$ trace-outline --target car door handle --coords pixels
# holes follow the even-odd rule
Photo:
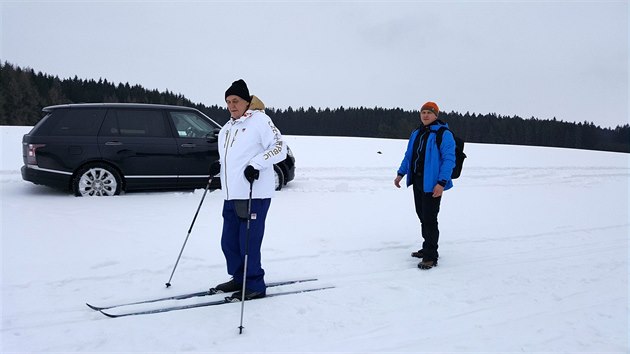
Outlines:
[[[116,146],[123,145],[123,143],[118,141],[109,141],[104,144],[107,146]]]
[[[196,147],[196,144],[192,143],[184,143],[186,144],[182,144],[181,147],[187,148],[191,148]]]

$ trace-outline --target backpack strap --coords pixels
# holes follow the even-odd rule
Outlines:
[[[448,130],[449,132],[450,130],[450,129],[446,127],[443,126],[439,128],[436,133],[436,143],[439,149],[441,146],[442,138],[444,131]]]

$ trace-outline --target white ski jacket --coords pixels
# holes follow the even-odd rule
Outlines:
[[[220,175],[222,192],[225,200],[241,200],[249,198],[250,185],[244,175],[245,168],[249,165],[260,171],[259,179],[254,181],[252,199],[259,199],[271,198],[275,190],[275,179],[273,165],[285,159],[287,155],[287,149],[280,132],[275,126],[269,116],[264,113],[264,105],[254,95],[250,107],[240,119],[230,119],[222,128],[218,137],[218,143],[221,167]]]

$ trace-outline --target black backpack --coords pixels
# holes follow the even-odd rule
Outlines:
[[[439,149],[442,141],[442,135],[445,130],[449,130],[453,135],[456,144],[455,151],[455,166],[452,172],[451,179],[456,179],[460,177],[463,166],[464,160],[467,156],[464,152],[464,141],[453,134],[451,130],[446,127],[440,127],[436,133],[436,142]]]

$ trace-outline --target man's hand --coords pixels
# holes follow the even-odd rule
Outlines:
[[[249,165],[245,168],[244,172],[245,178],[251,183],[252,183],[259,178],[260,171],[254,168],[253,166]]]
[[[218,160],[211,163],[209,170],[209,173],[211,178],[220,173],[221,165],[219,161]]]
[[[444,189],[444,187],[439,184],[436,184],[435,188],[434,186],[432,197],[435,198],[441,197],[443,193]]]
[[[395,186],[398,188],[402,187],[400,185],[401,179],[402,181],[403,176],[399,175],[398,174],[394,181]]]

